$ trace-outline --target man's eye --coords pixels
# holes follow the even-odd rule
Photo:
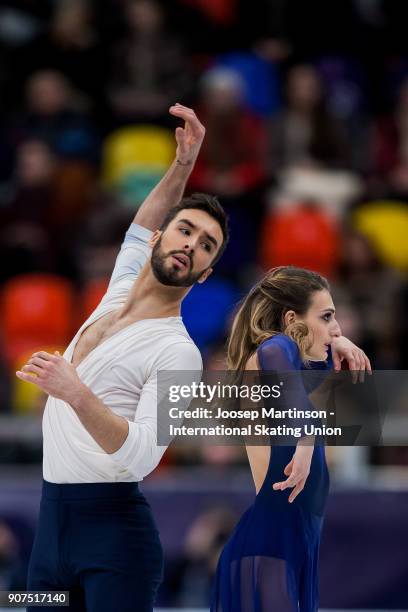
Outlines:
[[[210,251],[211,248],[209,244],[207,243],[202,243],[203,246],[205,250]]]
[[[188,235],[190,235],[190,230],[186,228],[180,228],[180,230],[183,234]]]

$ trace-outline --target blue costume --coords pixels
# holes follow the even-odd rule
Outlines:
[[[310,471],[303,490],[291,504],[288,499],[292,489],[273,491],[272,484],[286,480],[284,469],[291,460],[296,449],[296,445],[288,446],[272,445],[266,477],[253,505],[245,512],[223,550],[217,568],[211,608],[211,612],[316,612],[318,608],[318,567],[320,536],[329,486],[329,477],[323,443],[314,447]],[[290,405],[299,409],[313,409],[308,397],[314,386],[320,384],[325,375],[321,372],[314,381],[307,377],[302,377],[301,370],[306,369],[301,359],[298,345],[285,334],[279,334],[265,341],[259,346],[257,354],[261,373],[274,372],[287,372],[295,376],[296,384],[290,387]],[[330,353],[327,362],[311,362],[307,369],[328,371],[332,366]]]

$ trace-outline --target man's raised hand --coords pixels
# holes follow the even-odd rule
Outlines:
[[[193,165],[197,159],[205,134],[205,128],[201,123],[193,110],[178,103],[170,107],[169,112],[174,116],[179,118],[184,121],[184,127],[177,127],[175,133],[177,143],[176,158],[178,162],[183,165]]]

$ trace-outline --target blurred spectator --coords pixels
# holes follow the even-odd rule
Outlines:
[[[246,107],[257,114],[266,117],[275,112],[280,106],[280,84],[278,70],[277,66],[274,62],[264,58],[259,54],[244,52],[235,52],[225,54],[219,57],[216,65],[221,68],[234,71],[241,77],[243,86],[242,96]]]
[[[329,167],[347,167],[349,158],[344,135],[337,120],[329,112],[325,103],[321,79],[315,68],[310,65],[298,65],[291,68],[288,73],[286,83],[287,107],[273,118],[272,125],[273,166],[276,170],[288,166],[307,165]]]
[[[29,140],[17,150],[17,159],[14,177],[3,197],[1,210],[0,259],[0,280],[4,281],[17,274],[38,269],[46,270],[53,267],[55,258],[51,245],[51,238],[47,235],[48,223],[48,217],[53,204],[52,184],[55,176],[56,160],[48,145],[44,142],[39,140]]]
[[[100,97],[103,92],[104,70],[106,63],[103,59],[107,53],[101,43],[100,35],[95,26],[94,3],[90,0],[61,0],[53,2],[49,21],[39,28],[37,34],[33,40],[19,49],[13,56],[16,73],[14,88],[16,95],[20,96],[21,83],[32,73],[39,70],[50,69],[63,73],[76,88],[94,97],[93,103],[98,106],[101,102]]]
[[[10,184],[1,210],[2,232],[0,244],[2,259],[0,278],[3,280],[17,273],[39,270],[46,271],[60,271],[69,275],[73,273],[69,259],[72,255],[74,232],[77,228],[77,224],[89,211],[92,204],[93,173],[87,165],[83,165],[79,162],[59,162],[46,142],[32,139],[26,141],[18,148],[14,180]]]
[[[327,108],[330,114],[334,117],[341,127],[344,135],[351,144],[349,148],[350,162],[353,169],[367,174],[370,169],[371,162],[369,149],[370,145],[371,122],[367,110],[368,105],[367,94],[367,79],[362,66],[357,59],[341,56],[325,56],[320,59],[317,66],[324,85]]]
[[[62,73],[47,69],[35,72],[28,80],[26,86],[26,105],[22,112],[16,116],[9,133],[11,144],[16,147],[29,138],[41,139],[48,143],[57,155],[62,158],[86,160],[92,162],[96,161],[98,144],[93,129],[82,107],[83,105],[80,99],[72,89],[68,80]]]
[[[227,474],[231,466],[234,465],[243,464],[246,468],[247,464],[247,458],[244,446],[237,446],[239,445],[232,446],[206,445],[204,444],[201,448],[201,460],[203,464],[217,469],[217,474],[219,474],[223,471]]]
[[[45,230],[36,225],[31,224],[17,223],[13,224],[4,224],[0,232],[0,282],[3,282],[19,274],[37,271],[53,271],[57,266],[54,253],[51,245],[51,241]]]
[[[121,123],[132,120],[147,121],[157,120],[168,121],[168,107],[181,99],[188,91],[190,84],[188,64],[183,56],[181,43],[167,27],[165,10],[158,0],[124,0],[124,16],[126,21],[127,31],[124,41],[113,50],[110,74],[109,98],[114,112]]]
[[[7,524],[0,519],[0,590],[11,590],[14,585],[14,577],[18,569],[19,561],[19,549],[17,540]]]
[[[361,332],[361,345],[372,360],[374,367],[381,369],[395,369],[399,367],[400,357],[398,350],[398,340],[400,333],[400,326],[399,317],[401,310],[401,296],[403,281],[397,272],[382,263],[368,239],[360,234],[350,231],[344,238],[341,251],[342,261],[340,265],[339,282],[334,288],[336,299],[342,302],[350,303],[354,310],[354,315],[358,313]]]
[[[309,65],[297,65],[288,70],[286,91],[287,106],[271,120],[272,155],[271,165],[276,174],[277,181],[273,191],[273,206],[285,209],[301,202],[317,204],[333,216],[341,219],[348,207],[362,191],[362,182],[359,176],[348,169],[351,165],[344,127],[336,116],[328,110],[324,97],[322,81],[316,69]]]
[[[215,68],[204,74],[201,83],[200,99],[198,105],[200,118],[206,127],[207,132],[201,153],[193,173],[191,182],[193,187],[199,190],[216,193],[220,196],[232,198],[241,196],[262,185],[266,179],[266,161],[267,145],[265,127],[261,118],[244,107],[244,84],[238,72],[228,68]]]
[[[11,185],[10,193],[12,194],[11,201],[7,209],[7,216],[14,221],[33,222],[45,227],[52,201],[52,184],[56,169],[56,160],[52,151],[46,142],[32,139],[27,141],[18,148],[17,155],[14,181]]]
[[[235,515],[227,508],[221,506],[205,511],[199,515],[191,525],[186,535],[184,546],[184,554],[169,568],[168,577],[168,584],[165,583],[164,588],[172,592],[172,599],[168,604],[179,607],[208,607],[210,598],[213,577],[220,553],[236,521]]]
[[[196,6],[208,16],[213,21],[218,24],[230,24],[233,22],[235,13],[237,9],[237,0],[181,0],[186,4]]]
[[[64,73],[69,80],[80,90],[98,97],[102,93],[104,76],[103,63],[103,51],[100,47],[98,33],[94,26],[91,0],[59,0],[54,6],[54,14],[51,21],[47,39],[44,43],[43,56],[51,61],[54,68]],[[92,73],[92,79],[88,78]]]
[[[207,130],[202,150],[191,177],[191,187],[196,190],[217,194],[229,216],[230,226],[230,240],[225,253],[217,267],[217,271],[245,283],[245,277],[250,271],[256,260],[257,238],[262,211],[262,199],[267,180],[267,142],[265,125],[263,119],[246,108],[243,101],[244,84],[240,75],[232,69],[214,68],[203,75],[198,106],[199,115]]]
[[[404,196],[408,196],[408,78],[402,83],[395,108],[390,115],[380,118],[375,125],[374,138],[374,166],[375,171],[383,180],[387,182],[392,192]]]
[[[88,212],[92,202],[92,192],[94,179],[92,170],[88,165],[73,161],[59,162],[51,149],[45,141],[32,139],[25,142],[18,148],[14,180],[10,185],[8,206],[4,208],[3,218],[10,222],[29,222],[34,223],[52,232],[59,229],[66,231],[80,218]]]

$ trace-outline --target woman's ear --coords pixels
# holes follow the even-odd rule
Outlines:
[[[152,247],[157,243],[163,233],[162,230],[155,230],[152,235],[149,241],[149,246]]]
[[[295,311],[291,310],[290,310],[286,312],[283,319],[284,327],[285,328],[292,324],[296,321],[296,315]]]

